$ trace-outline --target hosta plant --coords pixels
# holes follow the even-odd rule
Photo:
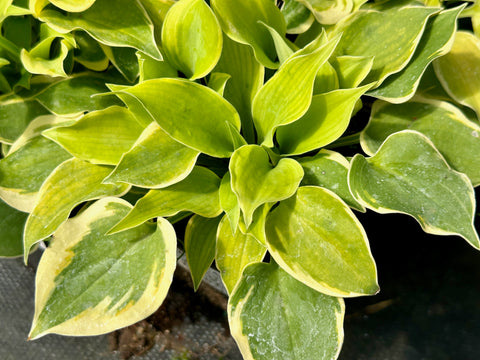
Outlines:
[[[478,250],[480,243],[475,227],[475,189],[480,180],[480,104],[480,73],[479,4],[466,2],[331,0],[234,0],[0,0],[0,136],[2,156],[0,163],[0,256],[27,256],[42,243],[46,244],[36,275],[35,313],[29,338],[35,339],[50,333],[69,335],[97,335],[127,326],[152,314],[162,304],[173,278],[177,247],[186,252],[195,288],[209,267],[217,267],[229,296],[228,314],[231,331],[245,359],[336,359],[343,341],[344,298],[376,294],[379,290],[376,267],[365,232],[355,212],[403,213],[414,217],[427,234],[456,235]]]

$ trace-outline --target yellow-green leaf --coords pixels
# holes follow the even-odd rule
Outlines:
[[[49,0],[49,2],[61,9],[66,11],[69,12],[82,12],[88,9],[97,0]]]
[[[262,87],[254,98],[252,110],[254,122],[258,135],[258,141],[264,145],[272,148],[274,133],[277,127],[291,123],[297,120],[307,111],[311,101],[315,77],[322,64],[326,62],[334,50],[340,38],[336,37],[321,46],[324,37],[320,37],[311,44],[295,53],[286,61],[269,81]]]
[[[174,229],[165,219],[159,218],[156,224],[145,224],[120,234],[105,235],[106,231],[127,213],[131,206],[126,201],[115,198],[106,198],[98,201],[81,214],[65,222],[55,233],[54,239],[41,258],[36,277],[35,313],[29,337],[35,339],[49,333],[82,336],[103,334],[129,325],[139,321],[153,313],[162,303],[170,286],[176,264],[176,237]]]
[[[404,130],[388,137],[374,156],[367,159],[358,153],[352,160],[349,175],[349,182],[352,193],[357,200],[366,207],[380,213],[404,213],[410,215],[416,219],[427,233],[442,235],[459,235],[469,242],[474,248],[480,249],[480,242],[473,223],[475,212],[475,200],[473,187],[467,176],[452,169],[427,137],[419,132],[408,130]]]
[[[75,158],[64,161],[54,170],[41,186],[36,204],[26,223],[24,237],[25,260],[28,255],[29,249],[36,243],[48,237],[67,219],[72,209],[77,205],[85,201],[109,196],[122,195],[128,191],[129,186],[122,184],[120,185],[102,184],[102,180],[110,173],[111,167],[95,165]]]
[[[124,107],[115,106],[106,109],[88,113],[74,124],[67,127],[58,127],[44,131],[43,135],[59,144],[77,158],[96,164],[113,165],[118,164],[123,154],[129,150],[142,133],[143,129],[128,109]]]
[[[304,174],[301,165],[296,161],[292,159],[286,158],[281,159],[276,165],[271,164],[268,153],[261,147],[257,145],[247,145],[238,149],[232,156],[229,167],[231,176],[231,183],[232,189],[237,196],[240,207],[243,213],[244,222],[247,227],[251,224],[254,211],[260,206],[266,203],[279,201],[288,198],[294,194]]]
[[[214,68],[220,57],[222,50],[222,31],[219,23],[216,17],[208,5],[202,0],[179,0],[169,10],[163,23],[162,34],[162,44],[165,56],[171,65],[191,79],[197,79],[206,76]]]
[[[261,262],[266,253],[266,247],[260,244],[252,235],[244,234],[238,229],[233,233],[226,216],[224,216],[218,227],[216,246],[215,261],[223,282],[229,294],[231,294],[242,275],[244,268],[249,264]]]
[[[115,169],[103,183],[109,183],[122,182],[141,187],[154,189],[166,187],[182,180],[192,171],[199,154],[199,152],[185,146],[173,139],[162,130],[156,122],[152,122],[143,132],[136,142],[129,151],[125,153],[118,164]]]
[[[478,85],[480,82],[480,39],[471,33],[463,31],[458,31],[455,36],[455,40],[450,52],[434,61],[434,69],[441,83],[448,94],[456,101],[461,104],[469,107],[476,111],[478,117],[480,117],[480,89]]]
[[[296,0],[303,4],[312,12],[316,19],[319,23],[328,25],[331,24],[335,24],[350,13],[353,9],[354,5],[354,1],[352,0]]]
[[[217,217],[221,212],[219,201],[219,193],[220,179],[211,171],[202,167],[195,167],[189,175],[183,180],[166,188],[150,191],[136,203],[134,208],[129,212],[127,216],[110,230],[111,233],[125,230],[141,224],[150,219],[160,216],[165,217],[175,215],[181,211],[191,211],[201,216],[210,218]]]
[[[248,266],[245,270],[240,282],[229,299],[228,310],[229,322],[232,335],[236,341],[244,359],[267,360],[280,359],[303,360],[307,359],[324,360],[332,360],[338,358],[343,340],[343,321],[345,310],[343,299],[322,294],[297,281],[275,264],[258,263]]]
[[[236,147],[232,132],[233,128],[237,133],[237,139],[241,138],[240,131],[240,121],[239,116],[234,107],[213,90],[188,80],[163,78],[148,80],[130,88],[125,88],[122,92],[132,95],[139,100],[164,131],[177,141],[191,148],[215,157],[230,157]]]
[[[285,35],[286,27],[284,19],[280,11],[272,0],[254,0],[246,1],[224,0],[212,0],[211,5],[221,25],[224,32],[233,40],[240,43],[250,45],[253,49],[256,59],[264,66],[270,68],[278,68],[278,64],[276,61],[276,52],[274,42],[268,30],[261,24],[263,23],[273,28],[281,35]]]
[[[378,288],[376,267],[370,249],[366,234],[361,224],[347,205],[334,193],[324,188],[312,186],[299,187],[295,196],[281,202],[279,206],[270,213],[266,225],[267,245],[270,253],[277,263],[293,277],[316,290],[332,296],[350,297],[378,293]]]

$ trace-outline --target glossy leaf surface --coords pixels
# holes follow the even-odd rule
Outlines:
[[[173,277],[176,261],[176,236],[173,227],[164,219],[159,218],[156,225],[146,224],[119,234],[105,235],[106,231],[127,213],[131,206],[125,201],[114,198],[106,198],[98,201],[81,214],[65,222],[55,233],[55,238],[42,256],[36,276],[37,287],[35,305],[35,314],[29,338],[37,338],[49,333],[57,333],[65,335],[97,335],[130,325],[148,316],[156,310],[164,300]]]
[[[299,187],[295,196],[281,202],[279,206],[270,213],[266,225],[267,245],[270,253],[277,263],[293,277],[316,290],[332,296],[350,297],[377,293],[378,289],[376,267],[369,246],[366,234],[361,224],[346,204],[332,192],[323,188],[313,186]]]
[[[405,130],[389,136],[374,156],[367,159],[358,154],[353,158],[349,175],[350,188],[355,198],[366,207],[381,213],[403,213],[408,214],[415,218],[427,233],[443,235],[458,235],[462,237],[475,247],[480,249],[480,241],[473,225],[475,202],[473,188],[467,176],[451,169],[445,160],[427,137],[417,132],[409,130]]]
[[[343,321],[345,309],[343,300],[320,293],[306,286],[293,278],[275,264],[258,263],[247,267],[239,284],[235,289],[229,301],[228,312],[231,332],[244,358],[260,360],[281,359],[297,360],[306,359],[320,359],[328,360],[337,358],[343,341]]]

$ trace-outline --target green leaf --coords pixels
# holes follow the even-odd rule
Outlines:
[[[369,123],[366,128],[362,131],[360,139],[363,150],[369,155],[373,155],[389,135],[402,130],[409,129],[418,131],[426,135],[454,169],[468,175],[474,186],[480,185],[480,159],[472,154],[480,153],[480,126],[470,120],[456,107],[446,102],[417,98],[405,104],[395,105],[380,101],[374,103]]]
[[[238,149],[232,156],[229,167],[230,171],[232,188],[237,196],[240,207],[243,213],[244,222],[247,227],[251,224],[254,211],[261,205],[270,202],[275,202],[288,198],[294,194],[304,174],[301,166],[296,160],[285,158],[281,159],[275,166],[270,163],[268,153],[261,147],[257,145],[247,145]]]
[[[352,56],[345,55],[336,57],[332,63],[332,65],[335,69],[338,76],[339,82],[339,88],[344,89],[358,87],[361,83],[366,77],[370,71],[373,65],[374,57]]]
[[[480,117],[480,89],[478,85],[480,81],[480,39],[468,32],[458,31],[455,36],[455,40],[450,52],[434,61],[433,65],[438,78],[446,91],[454,100],[463,105],[470,107],[477,113],[477,117]]]
[[[130,325],[143,319],[156,311],[165,298],[173,277],[173,273],[176,265],[176,238],[174,229],[165,219],[159,218],[156,224],[145,224],[123,233],[112,235],[104,235],[109,228],[126,214],[131,206],[126,201],[114,198],[106,198],[96,202],[81,214],[65,222],[55,233],[54,239],[41,258],[36,277],[35,313],[29,338],[34,339],[49,333],[82,336],[103,334]]]
[[[270,33],[274,42],[276,51],[278,56],[278,60],[280,65],[284,63],[294,52],[293,48],[298,51],[298,48],[287,40],[285,37],[281,35],[273,28],[264,23],[261,25],[265,26]]]
[[[306,6],[313,14],[318,22],[322,24],[335,24],[350,13],[353,9],[354,1],[352,0],[327,0],[329,1],[321,0],[296,0]]]
[[[335,68],[331,65],[329,61],[326,61],[320,68],[316,75],[314,83],[313,95],[325,93],[335,90],[339,89],[339,82],[337,74]]]
[[[295,360],[311,359],[326,360],[337,359],[343,340],[343,320],[345,311],[344,300],[319,293],[294,279],[275,264],[260,263],[247,266],[240,282],[229,299],[228,309],[229,321],[231,332],[244,358],[260,360],[282,359]]]
[[[276,61],[276,52],[273,40],[268,30],[261,24],[263,23],[276,30],[282,37],[286,31],[286,27],[284,19],[280,11],[272,0],[252,0],[248,1],[222,0],[211,0],[211,5],[219,21],[224,32],[233,40],[240,43],[250,45],[253,49],[256,58],[263,66],[274,69],[279,67]]]
[[[108,88],[105,85],[105,79],[88,73],[76,75],[54,83],[48,86],[34,97],[37,101],[54,114],[62,116],[62,115],[75,116],[87,111],[101,110],[110,106],[121,104],[119,100],[113,96],[91,96],[93,95],[107,92]]]
[[[106,55],[110,61],[115,67],[124,77],[128,82],[133,83],[135,82],[139,75],[139,68],[138,59],[136,54],[136,50],[132,48],[120,47],[112,47],[101,44],[101,47]]]
[[[123,154],[129,150],[141,134],[143,129],[129,110],[124,107],[117,106],[113,106],[106,109],[88,113],[74,124],[66,127],[58,127],[44,131],[43,135],[59,144],[77,158],[96,164],[113,165],[118,164]]]
[[[285,62],[271,79],[262,87],[254,98],[252,111],[254,121],[258,134],[259,142],[269,147],[273,147],[273,139],[274,133],[277,127],[291,123],[297,120],[307,111],[311,101],[314,81],[316,75],[322,64],[326,62],[335,48],[340,38],[337,37],[318,47],[323,41],[321,37],[312,44],[296,52]]]
[[[457,18],[459,14],[465,6],[464,5],[451,9],[443,11],[429,19],[421,40],[409,64],[400,72],[392,75],[386,79],[380,87],[367,94],[393,103],[401,103],[406,101],[413,97],[419,85],[421,77],[429,64],[435,59],[448,53],[452,46],[455,36]]]
[[[300,34],[308,30],[315,20],[313,14],[303,5],[299,2],[295,0],[286,0],[282,6],[281,11],[284,17],[286,24],[286,32],[290,34]]]
[[[257,62],[255,58],[252,50],[249,46],[238,43],[225,36],[223,42],[223,48],[221,57],[214,71],[229,74],[231,77],[227,83],[223,97],[233,105],[240,115],[242,134],[249,143],[255,142],[255,137],[251,107],[254,96],[263,85],[264,77],[264,67]]]
[[[154,30],[155,38],[158,45],[161,39],[161,33],[163,22],[165,18],[168,11],[173,4],[175,4],[175,0],[139,0],[147,12],[154,26]]]
[[[231,231],[231,227],[226,216],[224,216],[218,227],[216,246],[215,262],[221,276],[223,282],[229,294],[231,294],[242,275],[243,271],[247,265],[260,262],[265,257],[266,251],[266,247],[259,243],[253,236],[243,233],[238,229],[234,232]]]
[[[313,186],[299,187],[295,196],[281,202],[279,206],[270,213],[266,225],[267,245],[270,253],[277,263],[292,276],[306,285],[323,293],[334,296],[348,297],[374,294],[378,292],[378,288],[376,267],[370,250],[366,234],[362,226],[351,210],[339,197],[329,190]]]
[[[45,180],[57,166],[72,156],[54,142],[40,136],[37,136],[15,151],[10,153],[4,158],[0,160],[0,196],[11,206],[22,211],[28,212],[32,211],[39,191],[41,186]]]
[[[359,202],[368,208],[380,213],[404,213],[410,215],[416,219],[427,233],[442,235],[459,235],[476,248],[480,248],[480,242],[473,224],[475,209],[475,200],[473,188],[467,176],[452,169],[427,137],[415,131],[405,130],[389,136],[374,156],[367,159],[358,154],[353,158],[349,175],[349,182],[352,193]]]
[[[44,182],[39,191],[38,199],[34,208],[27,221],[24,236],[25,262],[28,255],[29,249],[36,243],[50,236],[68,217],[72,209],[77,205],[85,201],[96,199],[108,196],[122,195],[128,191],[129,186],[125,185],[108,185],[100,183],[111,171],[110,167],[94,165],[78,159],[74,158],[65,161],[56,168]]]
[[[233,107],[215,91],[196,83],[181,79],[169,79],[165,78],[149,80],[132,87],[120,91],[132,95],[140,101],[166,133],[179,142],[193,149],[215,157],[230,157],[235,149],[235,144],[229,123],[238,131],[240,130],[240,122],[239,115]]]
[[[219,95],[223,96],[228,81],[231,77],[229,74],[216,72],[212,72],[209,77],[208,82],[208,87],[212,89],[218,93]]]
[[[280,148],[280,152],[284,154],[302,154],[322,147],[331,143],[340,137],[348,127],[356,103],[360,98],[371,86],[367,85],[359,88],[334,90],[330,92],[313,96],[312,101],[308,110],[300,119],[288,125],[279,127],[277,131],[277,139]]]
[[[179,0],[170,9],[167,14],[163,23],[162,34],[162,43],[165,56],[171,65],[191,79],[197,79],[206,76],[214,68],[220,57],[222,50],[222,31],[219,22],[210,8],[203,0]]]
[[[47,114],[48,112],[41,104],[34,99],[27,99],[17,95],[9,95],[0,97],[0,141],[10,144],[14,142],[23,132],[31,121],[38,116]]]
[[[0,232],[2,235],[0,241],[0,258],[5,257],[17,257],[23,255],[23,240],[22,238],[24,226],[28,215],[11,207],[4,202],[0,200]]]
[[[127,216],[110,230],[110,233],[122,231],[139,225],[150,219],[160,216],[165,217],[175,215],[182,211],[190,211],[204,217],[212,218],[218,216],[221,212],[219,201],[219,193],[220,179],[211,171],[202,167],[194,167],[191,173],[183,180],[166,188],[150,191],[136,203],[134,208],[129,212]]]
[[[229,221],[231,227],[232,233],[236,232],[239,223],[240,217],[240,209],[237,197],[232,188],[231,183],[231,179],[230,172],[227,172],[222,179],[219,191],[220,205],[222,209],[225,213]]]
[[[177,77],[178,75],[177,71],[166,61],[160,61],[140,52],[136,53],[138,59],[140,76],[139,81],[140,82],[151,79],[167,77]]]
[[[216,238],[217,230],[221,217],[211,218],[206,218],[196,215],[195,215],[190,218],[185,230],[185,251],[192,278],[194,290],[197,290],[205,274],[215,258]]]
[[[348,160],[339,153],[330,150],[322,149],[315,156],[303,157],[297,160],[302,166],[305,173],[301,185],[306,186],[311,185],[325,188],[333,192],[337,195],[351,207],[360,211],[365,212],[365,208],[356,201],[351,194],[348,184],[348,173],[350,166]]]
[[[51,3],[57,7],[68,12],[82,12],[86,10],[93,5],[93,3],[97,0],[49,0],[50,4]]]
[[[396,7],[383,11],[360,10],[338,23],[331,34],[342,33],[342,38],[336,49],[335,55],[340,56],[344,55],[370,57],[374,57],[373,66],[364,83],[376,82],[378,86],[390,75],[399,71],[407,65],[415,51],[424,31],[428,18],[439,10],[435,8],[405,6],[400,8]]]
[[[83,31],[75,31],[74,34],[77,47],[74,52],[75,61],[81,64],[87,68],[94,71],[102,71],[106,70],[109,64],[109,60],[106,56],[102,49],[99,43],[85,32]]]
[[[166,187],[176,183],[184,179],[192,170],[198,157],[199,152],[185,146],[173,139],[162,130],[156,122],[152,122],[144,131],[129,151],[124,154],[119,163],[115,169],[103,183],[110,183],[121,182],[141,187],[149,188],[153,189]]]
[[[128,0],[96,0],[94,4],[85,11],[78,13],[69,12],[65,13],[48,8],[41,11],[38,16],[39,19],[58,31],[64,33],[71,32],[72,30],[81,29],[85,31],[98,41],[109,46],[132,47],[142,51],[158,60],[162,58],[154,39],[153,25],[146,12],[139,2]]]

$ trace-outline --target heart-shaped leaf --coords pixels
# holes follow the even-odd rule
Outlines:
[[[228,218],[224,216],[218,227],[216,246],[215,262],[221,276],[223,282],[229,294],[231,294],[236,285],[239,281],[246,266],[253,263],[261,262],[265,256],[267,249],[252,236],[247,234],[243,234],[238,228],[235,232],[231,231]]]
[[[238,149],[232,156],[229,167],[230,169],[232,188],[237,196],[240,207],[243,213],[244,221],[247,227],[251,224],[254,211],[261,205],[266,203],[279,201],[288,198],[294,194],[304,174],[301,166],[296,160],[285,158],[281,159],[275,166],[270,163],[268,154],[262,147],[255,145],[247,145]]]
[[[362,148],[367,154],[372,155],[378,150],[387,137],[395,132],[407,129],[416,130],[426,135],[454,169],[467,174],[474,186],[480,185],[480,158],[471,155],[480,151],[480,126],[467,118],[459,109],[447,102],[417,98],[404,104],[395,105],[380,101],[374,103],[369,123],[362,132],[360,137]]]
[[[215,157],[230,157],[235,149],[235,140],[239,139],[244,142],[239,133],[240,127],[240,118],[234,107],[212,89],[186,80],[165,78],[148,80],[130,88],[125,88],[122,92],[132,95],[142,103],[145,108],[157,122],[163,130],[176,140],[191,148]],[[236,138],[232,138],[232,130],[236,131]]]
[[[480,249],[480,242],[473,224],[475,212],[475,200],[473,188],[467,176],[452,169],[427,137],[419,132],[408,130],[404,130],[388,137],[374,156],[367,159],[358,154],[353,158],[349,175],[350,188],[355,198],[364,206],[380,213],[404,213],[412,216],[420,223],[425,232],[433,234],[446,235],[459,235],[469,242],[473,246]]]
[[[143,223],[148,220],[160,216],[165,217],[175,215],[181,211],[190,211],[204,217],[212,218],[218,216],[221,212],[219,201],[219,193],[220,179],[211,171],[202,167],[195,167],[189,175],[183,180],[166,188],[150,191],[136,203],[134,208],[129,212],[127,216],[110,230],[111,233],[122,231],[136,226]]]
[[[129,151],[124,154],[119,163],[115,169],[103,183],[110,183],[121,182],[141,187],[153,189],[167,187],[184,179],[192,170],[199,154],[199,152],[185,146],[173,139],[162,130],[156,122],[152,122],[144,131]]]
[[[176,264],[176,236],[173,227],[165,219],[159,218],[156,224],[145,224],[125,232],[112,235],[105,235],[106,231],[127,213],[132,206],[125,201],[115,198],[106,198],[96,202],[81,214],[65,222],[55,233],[54,239],[41,258],[36,277],[35,315],[29,337],[35,339],[49,333],[56,333],[66,335],[96,335],[110,332],[137,322],[152,314],[162,303],[170,286]]]
[[[206,76],[214,68],[220,57],[222,50],[222,31],[219,23],[216,17],[208,5],[202,0],[180,0],[173,5],[169,10],[163,23],[162,34],[162,44],[165,55],[171,65],[191,79],[197,79]]]
[[[316,290],[332,296],[350,297],[378,293],[378,288],[376,267],[372,256],[364,229],[349,207],[334,193],[326,189],[313,186],[299,187],[295,196],[281,202],[279,206],[270,213],[266,225],[267,245],[270,253],[277,263],[293,277]]]
[[[128,191],[129,186],[122,184],[120,185],[102,184],[102,180],[110,173],[111,168],[106,166],[99,166],[74,158],[65,161],[54,170],[41,186],[36,204],[26,223],[24,237],[25,261],[30,248],[36,243],[50,236],[68,217],[72,209],[77,205],[85,201],[109,196],[122,195]]]
[[[228,310],[230,328],[244,359],[268,360],[275,359],[290,359],[299,360],[308,359],[329,360],[338,358],[343,340],[343,321],[345,309],[343,299],[322,294],[297,281],[275,264],[258,263],[248,266],[245,270],[240,282],[229,299]]]

